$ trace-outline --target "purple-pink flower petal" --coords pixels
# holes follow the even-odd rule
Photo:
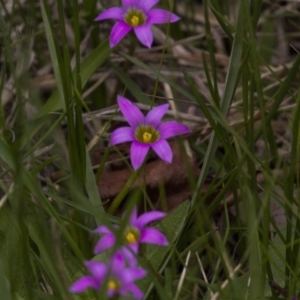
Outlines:
[[[122,20],[125,12],[124,11],[122,8],[118,7],[111,7],[99,14],[95,19],[95,21],[99,21],[107,19],[113,19]]]
[[[112,232],[107,226],[103,225],[102,225],[98,227],[93,231],[96,233],[105,234],[112,233]]]
[[[110,36],[110,46],[111,48],[116,46],[123,38],[132,28],[122,20],[120,20],[116,22],[116,23],[113,27]]]
[[[142,278],[147,274],[146,270],[143,269],[138,267],[131,267],[133,268],[124,269],[124,270],[122,273],[122,280],[124,283],[129,282],[135,281]]]
[[[170,146],[166,140],[161,137],[161,139],[151,145],[152,148],[161,159],[169,163],[171,163],[172,162],[173,154]]]
[[[120,250],[122,253],[126,262],[127,262],[129,266],[136,266],[137,262],[137,260],[135,254],[136,253],[138,252],[138,243],[134,243],[136,244],[129,244],[131,245],[121,247],[121,250]]]
[[[143,122],[145,118],[139,108],[130,101],[127,99],[121,96],[118,96],[117,100],[118,102],[118,104],[123,115],[129,124],[134,128],[138,125],[142,123],[144,123]]]
[[[130,283],[126,285],[126,292],[127,294],[127,291],[129,291],[133,294],[134,298],[135,299],[140,300],[138,299],[143,299],[144,295],[142,291],[134,284],[132,283]],[[120,292],[124,293],[123,291]],[[122,294],[125,295],[126,295],[126,294]]]
[[[156,221],[165,217],[166,214],[160,211],[150,211],[152,212],[147,212],[139,216],[137,220],[134,225],[139,229],[141,230],[143,228],[148,224],[151,222]]]
[[[143,243],[155,244],[159,245],[164,246],[168,245],[168,242],[164,234],[161,233],[161,232],[154,228],[148,228],[144,229],[140,238],[140,242]]]
[[[131,224],[135,224],[135,223],[137,219],[137,208],[135,205],[134,207],[129,218],[129,222],[130,226]]]
[[[112,276],[117,276],[118,278],[118,272],[119,274],[120,270],[124,269],[125,265],[125,262],[122,254],[119,250],[118,253],[117,251],[113,257],[112,256],[111,263],[111,270]]]
[[[149,48],[151,48],[153,41],[153,34],[151,28],[151,27],[148,23],[148,22],[140,26],[138,26],[133,28],[136,35],[140,42],[145,46]]]
[[[132,127],[120,127],[112,132],[110,136],[110,145],[114,145],[119,144],[125,142],[130,142],[134,140],[135,139],[134,134]]]
[[[108,298],[112,298],[116,293],[117,295],[117,291],[119,294],[119,289],[118,291],[114,289],[108,287],[107,294]]]
[[[94,251],[95,254],[101,253],[106,250],[112,247],[115,243],[115,235],[111,233],[112,234],[107,234],[105,235],[101,238],[100,239],[95,246]]]
[[[149,144],[143,144],[139,142],[135,141],[134,141],[131,146],[130,156],[131,158],[131,163],[134,170],[136,170],[141,166],[144,161],[147,154],[149,150],[150,146]]]
[[[103,280],[103,279],[107,272],[107,268],[105,264],[97,261],[87,261],[86,260],[85,265],[93,277],[100,281]]]
[[[147,23],[152,24],[161,24],[175,22],[179,20],[181,18],[176,15],[168,11],[160,9],[152,9],[154,10],[150,10],[147,14],[148,20],[147,18]]]
[[[151,8],[159,2],[159,0],[143,0],[138,2],[140,3],[138,4],[139,8],[143,10],[144,12],[148,12]]]
[[[72,284],[69,290],[73,293],[80,293],[84,292],[87,288],[91,287],[92,288],[97,289],[99,288],[99,284],[97,280],[94,277],[90,276],[83,276]]]
[[[190,132],[190,131],[186,125],[179,123],[175,121],[168,121],[170,122],[166,122],[159,125],[158,129],[161,135],[159,136],[163,139],[166,139],[177,135],[186,134]]]
[[[122,0],[122,4],[125,8],[132,7],[136,7],[140,1],[138,0]]]
[[[168,110],[169,109],[169,105],[167,104],[163,104],[165,105],[160,105],[151,109],[145,118],[145,123],[151,125],[156,128],[159,124],[161,120],[165,114]]]

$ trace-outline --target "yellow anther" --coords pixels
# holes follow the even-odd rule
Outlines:
[[[148,143],[151,141],[152,135],[152,134],[148,132],[144,132],[143,135],[143,142]]]
[[[131,232],[128,232],[125,237],[126,241],[130,244],[138,242],[137,241],[135,234]]]
[[[107,284],[108,285],[108,289],[112,290],[116,290],[118,287],[118,285],[116,281],[114,280],[109,280]]]
[[[131,18],[130,22],[131,20],[131,25],[134,26],[134,27],[139,25],[139,17],[135,15]]]

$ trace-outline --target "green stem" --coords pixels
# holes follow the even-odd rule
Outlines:
[[[109,215],[110,214],[114,214],[116,210],[119,206],[122,201],[126,196],[130,190],[134,182],[138,176],[142,168],[141,168],[137,171],[132,173],[130,177],[128,179],[126,183],[120,192],[114,199],[108,210]]]

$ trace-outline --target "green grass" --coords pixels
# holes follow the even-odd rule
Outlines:
[[[0,289],[1,300],[28,299],[105,299],[105,292],[96,293],[90,290],[84,294],[72,295],[68,290],[74,280],[87,273],[82,261],[92,259],[107,261],[107,253],[94,256],[93,248],[98,238],[92,231],[99,225],[117,223],[125,209],[136,204],[148,210],[161,208],[168,213],[166,219],[156,225],[166,234],[170,243],[168,247],[146,247],[138,262],[149,272],[139,284],[147,299],[218,299],[239,300],[300,298],[300,221],[299,198],[300,143],[299,36],[299,6],[297,2],[233,1],[159,1],[163,9],[171,9],[182,17],[179,22],[160,26],[154,31],[155,43],[153,49],[146,49],[130,34],[114,49],[109,48],[108,38],[113,22],[107,21],[97,23],[93,21],[102,8],[118,5],[118,1],[70,1],[2,1],[0,5]],[[166,118],[186,123],[193,133],[174,141],[179,153],[172,164],[159,173],[154,168],[148,175],[144,168],[138,173],[131,172],[126,145],[109,149],[109,133],[124,122],[115,105],[117,94],[130,98],[146,111],[156,104],[169,103],[172,109]],[[150,158],[146,165],[153,163],[160,164],[156,158]],[[136,176],[140,181],[140,186],[135,185]]]

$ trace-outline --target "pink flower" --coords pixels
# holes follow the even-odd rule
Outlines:
[[[154,228],[146,228],[146,225],[154,221],[161,219],[165,216],[165,213],[158,211],[154,211],[145,213],[137,217],[137,211],[136,206],[132,212],[129,219],[129,224],[127,225],[123,234],[124,240],[124,245],[121,250],[126,259],[130,265],[135,265],[136,261],[134,254],[138,254],[139,244],[142,243],[154,244],[156,245],[165,246],[169,244],[165,236],[158,230]],[[100,253],[114,246],[116,242],[116,238],[114,233],[106,226],[100,226],[94,231],[103,235],[98,242],[95,247],[94,252],[95,254]]]
[[[110,47],[115,47],[129,31],[133,29],[137,37],[142,44],[149,48],[151,47],[153,40],[153,35],[151,29],[151,24],[160,24],[178,21],[180,18],[176,15],[168,11],[160,9],[152,9],[153,6],[157,4],[160,0],[122,0],[123,7],[111,7],[100,14],[95,20],[99,21],[107,19],[116,19],[117,23],[113,27],[110,36]]]
[[[98,290],[105,288],[107,289],[107,295],[109,298],[113,297],[117,295],[128,296],[128,294],[132,294],[135,299],[143,299],[143,293],[133,282],[142,278],[146,275],[146,271],[144,269],[137,267],[126,267],[124,259],[120,252],[116,252],[116,254],[112,258],[107,265],[101,262],[93,261],[89,261],[85,262],[85,265],[89,271],[90,275],[83,276],[73,283],[73,284],[70,288],[70,292],[75,293],[80,293],[85,291],[86,289],[91,288]],[[107,287],[103,286],[103,282],[107,284]]]
[[[152,148],[161,159],[169,163],[172,163],[173,153],[166,139],[178,135],[189,133],[189,129],[184,125],[174,121],[171,121],[160,124],[162,118],[169,108],[168,104],[158,106],[154,108],[145,116],[141,112],[138,107],[128,100],[118,95],[118,103],[121,111],[127,121],[131,127],[121,127],[112,132],[110,139],[110,144],[114,145],[125,142],[132,142],[130,154],[133,169],[138,169],[142,164],[150,148]]]

